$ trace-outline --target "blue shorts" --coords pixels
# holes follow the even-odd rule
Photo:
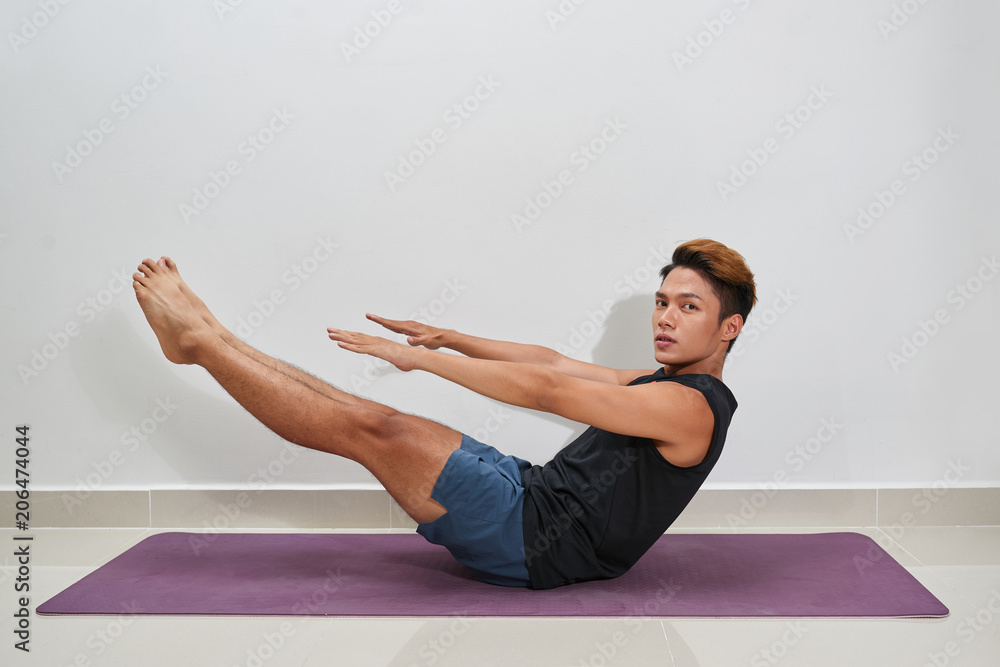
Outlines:
[[[445,507],[448,513],[433,521],[419,524],[417,532],[430,542],[446,547],[457,560],[470,569],[476,579],[492,584],[527,587],[531,584],[526,566],[522,524],[524,489],[521,482],[522,471],[532,466],[529,462],[512,456],[505,456],[495,449],[464,434],[461,446],[451,454],[432,491],[431,498]]]

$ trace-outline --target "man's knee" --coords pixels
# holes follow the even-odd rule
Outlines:
[[[396,412],[384,413],[372,411],[367,411],[358,426],[368,439],[377,442],[396,443],[413,440],[415,429],[402,413]]]

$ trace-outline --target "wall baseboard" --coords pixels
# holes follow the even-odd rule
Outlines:
[[[257,529],[413,529],[417,526],[383,490],[213,490],[196,489],[190,490],[160,490],[32,491],[30,498],[30,528],[138,528],[208,530]],[[1000,526],[1000,488],[844,489],[701,490],[673,525],[677,528],[730,528],[821,527]],[[14,518],[17,500],[14,490],[0,491],[0,505],[4,516]]]

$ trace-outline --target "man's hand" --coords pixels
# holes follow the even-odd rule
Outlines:
[[[370,320],[396,333],[406,335],[408,344],[415,347],[420,346],[430,350],[435,350],[444,345],[443,336],[446,330],[435,327],[415,321],[392,320],[368,313],[366,317]]]
[[[410,371],[415,368],[418,351],[396,342],[379,337],[355,332],[345,331],[328,327],[328,334],[331,340],[336,341],[341,348],[361,354],[367,354],[387,361],[401,371]]]

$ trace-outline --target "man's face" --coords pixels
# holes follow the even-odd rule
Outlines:
[[[697,272],[686,267],[677,267],[669,273],[656,294],[652,321],[654,337],[654,357],[659,364],[677,367],[684,367],[698,362],[714,354],[718,348],[722,331],[726,323],[718,323],[721,304],[710,284]]]

